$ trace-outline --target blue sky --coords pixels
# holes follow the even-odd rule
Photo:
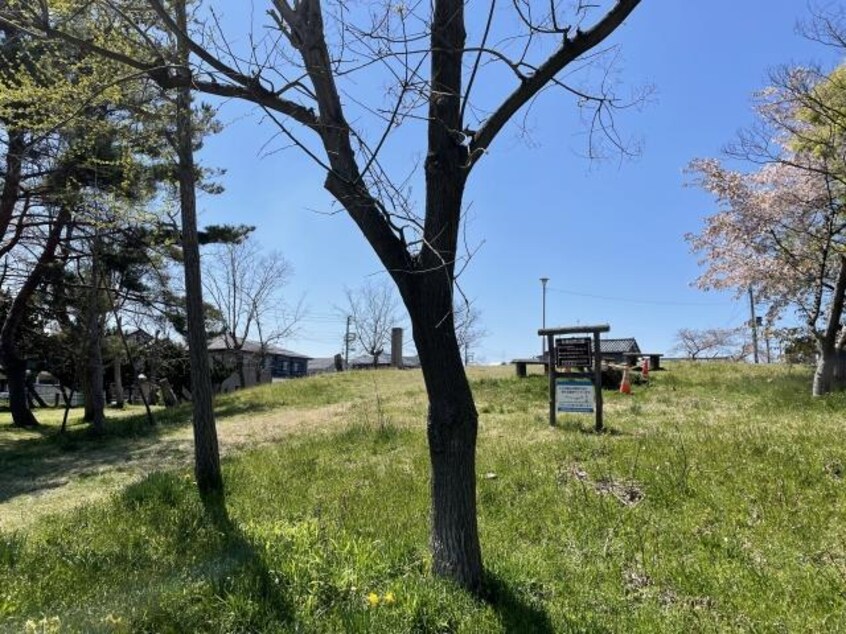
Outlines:
[[[753,120],[751,96],[766,84],[768,70],[782,64],[819,62],[828,67],[839,61],[832,52],[795,34],[796,21],[807,16],[806,3],[793,0],[646,0],[612,38],[622,46],[617,75],[623,93],[651,83],[656,93],[641,110],[626,111],[617,121],[624,134],[641,140],[643,150],[635,160],[592,162],[585,158],[585,137],[573,99],[558,91],[545,94],[530,111],[527,138],[515,124],[505,130],[474,171],[465,198],[469,206],[466,241],[477,250],[459,283],[480,310],[487,335],[476,352],[477,361],[492,363],[540,352],[541,276],[550,277],[547,295],[547,325],[608,322],[611,337],[636,337],[644,351],[668,352],[677,329],[738,326],[748,319],[748,303],[726,294],[704,293],[690,287],[700,270],[682,235],[699,229],[702,217],[714,211],[714,203],[703,193],[685,185],[684,167],[693,157],[718,156],[722,147]],[[331,205],[319,169],[295,149],[282,149],[271,124],[240,104],[230,103],[220,109],[227,129],[207,143],[199,158],[207,165],[226,169],[224,195],[201,198],[201,223],[242,222],[258,226],[255,236],[264,248],[280,250],[296,270],[285,294],[293,301],[303,298],[308,310],[298,336],[283,343],[286,347],[314,356],[329,356],[340,350],[345,322],[336,309],[344,304],[344,287],[358,287],[365,279],[382,276],[379,263],[351,221],[344,214],[328,215]],[[388,157],[400,167],[421,156],[420,138],[408,133],[389,149]],[[484,89],[480,96],[493,96],[507,87],[496,85]]]

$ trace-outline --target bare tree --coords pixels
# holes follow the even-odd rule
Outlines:
[[[463,264],[459,240],[466,184],[470,174],[511,119],[544,90],[553,86],[573,96],[586,113],[593,142],[603,138],[618,150],[627,150],[610,119],[614,109],[626,105],[612,95],[608,79],[590,85],[590,72],[578,84],[577,71],[613,57],[613,50],[601,46],[639,4],[641,0],[608,0],[555,4],[515,1],[505,15],[492,0],[480,6],[478,39],[468,44],[465,26],[465,0],[434,0],[430,3],[389,5],[382,14],[349,10],[343,2],[326,11],[319,0],[270,0],[266,24],[246,38],[225,34],[220,20],[199,23],[191,33],[174,20],[162,0],[146,0],[159,18],[158,28],[174,36],[193,53],[190,67],[159,45],[155,30],[123,24],[112,30],[134,40],[135,48],[111,46],[54,17],[48,0],[19,4],[18,13],[0,12],[6,22],[24,21],[26,28],[100,54],[140,72],[167,89],[187,85],[210,94],[257,103],[287,141],[302,149],[326,172],[325,186],[356,224],[396,284],[410,317],[429,401],[428,432],[431,467],[433,570],[475,592],[481,591],[483,567],[477,529],[475,456],[478,416],[463,365],[454,324],[454,281]],[[379,155],[400,126],[425,138],[417,153],[425,156],[420,213],[408,183],[414,172],[390,177]],[[115,10],[112,0],[93,0],[84,6],[115,23],[132,14]],[[147,54],[129,53],[147,45]],[[591,142],[591,156],[601,148]]]
[[[745,352],[743,345],[739,340],[739,334],[737,329],[725,328],[716,328],[698,329],[682,328],[676,334],[673,350],[681,353],[691,360],[721,358],[725,357],[733,359],[743,358]]]
[[[240,352],[251,337],[259,343],[260,352],[256,371],[258,379],[269,347],[292,334],[299,320],[300,306],[289,308],[282,297],[282,291],[289,281],[292,271],[290,263],[278,252],[262,253],[257,243],[246,237],[239,241],[215,245],[209,257],[204,258],[204,286],[207,298],[219,312],[222,317],[225,333],[223,337],[226,347],[236,352],[237,369],[242,386],[247,385],[243,357]]]
[[[454,310],[454,316],[456,332],[459,347],[462,352],[465,366],[469,365],[472,357],[472,351],[487,334],[481,323],[481,314],[478,308],[467,300],[462,302],[458,302]]]
[[[346,291],[348,313],[355,331],[357,341],[366,354],[372,357],[374,368],[378,365],[379,358],[384,352],[390,341],[392,328],[399,323],[398,308],[398,300],[392,287],[388,282],[374,283],[369,281],[358,289]]]

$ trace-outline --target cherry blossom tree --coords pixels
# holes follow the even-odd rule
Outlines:
[[[846,342],[846,333],[841,324],[846,286],[846,222],[844,185],[828,171],[822,159],[786,152],[785,160],[768,164],[749,174],[727,169],[716,160],[697,160],[690,167],[698,177],[698,184],[713,195],[722,207],[719,212],[707,218],[700,234],[686,236],[694,251],[702,254],[706,269],[697,283],[702,289],[734,289],[740,294],[753,287],[758,298],[770,305],[770,319],[790,306],[797,310],[818,346],[818,361],[812,392],[819,395],[831,392],[836,355]]]
[[[753,287],[758,298],[770,302],[770,320],[789,307],[795,308],[817,345],[817,366],[813,383],[813,395],[822,395],[832,390],[837,353],[846,345],[846,331],[842,324],[846,283],[846,63],[828,72],[819,66],[783,67],[771,72],[770,86],[756,94],[756,124],[741,133],[736,142],[727,148],[728,156],[754,166],[751,172],[732,171],[715,160],[696,160],[690,165],[701,186],[715,196],[722,210],[707,219],[701,234],[686,236],[694,250],[702,254],[706,270],[697,282],[703,288],[734,288],[739,294]],[[836,7],[812,8],[811,20],[799,29],[808,39],[846,53],[846,10]]]

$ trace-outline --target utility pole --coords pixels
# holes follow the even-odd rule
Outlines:
[[[542,328],[545,329],[546,327],[546,294],[547,284],[550,278],[544,277],[540,278],[542,286]],[[541,359],[543,360],[546,355],[546,337],[541,337],[542,341],[542,354]]]
[[[771,356],[770,335],[770,331],[768,325],[764,330],[765,343],[766,357],[766,363],[768,364],[772,363]]]
[[[346,316],[346,331],[344,339],[345,347],[345,356],[344,354],[345,369],[349,368],[349,356],[350,344],[352,340],[350,331],[351,323],[351,315]]]
[[[755,307],[753,291],[751,285],[748,290],[750,305],[750,314],[751,316],[750,321],[752,332],[753,355],[754,363],[759,364],[758,348],[757,319],[755,313]]]

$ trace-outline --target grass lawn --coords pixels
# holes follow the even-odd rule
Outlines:
[[[431,576],[427,546],[428,474],[423,386],[419,372],[358,372],[275,384],[222,397],[216,404],[227,488],[225,508],[203,508],[192,484],[189,409],[157,412],[159,426],[150,430],[138,409],[109,420],[110,434],[93,440],[75,419],[65,438],[56,434],[60,417],[44,416],[45,428],[37,432],[11,429],[7,414],[0,414],[0,631],[65,632],[772,632],[846,632],[846,394],[811,400],[809,371],[797,368],[720,364],[676,364],[628,397],[606,392],[606,434],[593,434],[591,416],[561,416],[557,428],[547,426],[546,379],[538,375],[516,380],[509,367],[470,370],[480,416],[478,500],[488,599],[482,602]]]

